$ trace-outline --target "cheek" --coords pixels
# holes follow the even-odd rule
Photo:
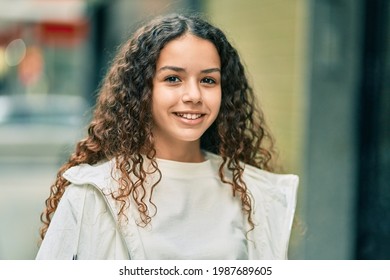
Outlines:
[[[174,101],[172,97],[172,95],[168,94],[165,92],[161,91],[157,88],[153,90],[152,95],[152,109],[153,115],[157,115],[162,114],[162,113],[167,111],[167,110]]]
[[[210,97],[208,101],[210,108],[212,108],[218,115],[219,109],[220,111],[221,101],[221,92],[216,92],[215,94]]]
[[[160,89],[159,87],[155,87],[152,91],[152,98],[153,108],[158,108],[164,100],[162,97],[163,93]]]

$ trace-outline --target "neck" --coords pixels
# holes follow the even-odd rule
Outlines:
[[[156,153],[156,157],[160,159],[164,159],[169,160],[183,162],[201,162],[205,161],[205,157],[200,148],[200,141],[190,142],[173,143],[166,145],[163,143],[159,143],[157,140],[155,144]]]

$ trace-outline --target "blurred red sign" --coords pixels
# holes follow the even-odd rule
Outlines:
[[[41,42],[47,45],[52,45],[66,47],[72,47],[84,41],[88,37],[89,31],[89,22],[86,20],[80,20],[72,22],[42,22],[37,24],[37,35]]]

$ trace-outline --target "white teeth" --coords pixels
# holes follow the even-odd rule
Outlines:
[[[185,114],[180,113],[176,113],[178,116],[183,118],[192,120],[200,118],[202,116],[201,114],[197,114],[183,113]]]

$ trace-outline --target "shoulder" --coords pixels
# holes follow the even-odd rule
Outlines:
[[[266,171],[249,165],[245,165],[243,177],[248,187],[252,191],[259,191],[275,195],[276,197],[278,194],[283,195],[281,194],[290,196],[295,195],[299,182],[299,176],[292,174],[278,174]]]
[[[283,207],[295,207],[295,203],[299,181],[299,176],[292,174],[278,174],[266,171],[253,166],[242,163],[244,170],[242,177],[255,204],[267,201],[269,203],[279,204]],[[222,158],[218,155],[206,152],[207,159],[210,160],[213,166],[220,166],[222,162]],[[226,175],[229,176],[228,172]]]
[[[256,225],[253,234],[254,239],[258,247],[253,253],[254,258],[269,259],[287,259],[288,246],[293,222],[297,200],[297,192],[299,181],[299,176],[292,174],[277,174],[265,171],[246,164],[244,171],[243,177],[253,202],[253,220]]]
[[[63,177],[67,180],[74,185],[78,186],[83,185],[91,185],[98,188],[102,190],[109,186],[109,185],[112,180],[112,175],[115,169],[114,170],[115,165],[113,161],[106,161],[94,165],[86,164],[81,164],[77,166],[72,167],[64,172]]]
[[[246,165],[244,170],[243,179],[246,184],[252,199],[253,205],[253,214],[255,215],[255,219],[261,219],[265,217],[269,220],[269,224],[273,224],[278,228],[284,228],[286,232],[290,232],[292,221],[294,216],[297,200],[297,193],[299,181],[299,176],[292,174],[276,174],[259,169],[252,166]],[[278,224],[277,220],[283,221],[282,224]],[[288,226],[285,225],[287,221]]]
[[[252,235],[258,248],[253,250],[253,258],[266,259],[286,259],[287,257],[289,240],[295,214],[297,199],[297,192],[299,180],[298,176],[291,174],[277,174],[258,169],[252,166],[245,166],[243,178],[246,184],[252,200],[253,206],[252,210],[255,227]]]
[[[55,212],[55,216],[57,220],[64,222],[64,225],[70,221],[76,226],[81,220],[83,215],[83,221],[87,223],[88,220],[95,220],[104,213],[109,212],[110,206],[102,189],[91,183],[79,184],[72,183],[68,186],[67,186],[63,195]],[[69,227],[68,223],[67,227]]]
[[[297,175],[291,174],[278,174],[266,171],[253,166],[242,163],[244,169],[243,178],[248,187],[260,189],[265,190],[272,188],[284,189],[287,188],[295,188],[298,186],[299,178]],[[221,156],[209,152],[205,152],[208,160],[215,166],[220,166],[222,162]]]
[[[112,160],[99,163],[94,165],[84,164],[73,167],[64,172],[63,177],[71,183],[67,188],[61,201],[67,201],[70,206],[75,209],[83,209],[89,213],[95,213],[96,215],[91,216],[97,216],[104,212],[115,212],[117,206],[115,201],[110,194],[116,191],[118,187],[117,181],[113,178],[118,175],[116,175],[115,161]]]
[[[80,259],[86,258],[93,259],[107,258],[104,254],[110,247],[110,236],[115,235],[116,225],[116,219],[110,206],[101,191],[90,184],[70,184],[66,189],[53,216],[47,232],[37,254],[36,259],[74,259],[76,255]]]

